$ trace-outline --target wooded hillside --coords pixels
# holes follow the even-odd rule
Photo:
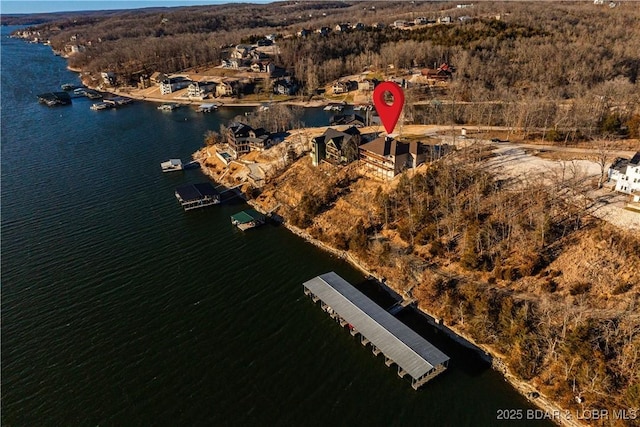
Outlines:
[[[303,84],[303,93],[313,94],[316,89],[342,76],[369,71],[378,72],[381,76],[429,67],[445,62],[454,65],[457,71],[446,91],[421,88],[408,89],[408,101],[428,101],[425,107],[411,112],[415,123],[467,123],[505,125],[544,130],[546,139],[567,143],[599,135],[639,137],[640,133],[640,91],[638,77],[640,70],[640,7],[630,1],[613,8],[582,2],[537,2],[480,3],[471,8],[458,9],[454,3],[319,2],[297,3],[280,2],[266,5],[245,4],[115,12],[78,16],[33,27],[60,52],[70,43],[84,45],[86,50],[69,57],[70,65],[94,73],[114,71],[122,84],[134,84],[141,74],[150,75],[153,71],[172,72],[205,65],[218,65],[230,46],[271,34],[278,34],[279,55],[272,59]],[[327,35],[312,33],[305,37],[295,36],[300,29],[316,30],[324,26],[334,29],[335,24],[361,22],[369,26],[364,30],[332,31]],[[406,29],[390,28],[394,21],[400,19],[412,21],[420,16],[432,21],[450,16],[454,23],[424,25]],[[385,28],[370,27],[377,22],[385,23]]]

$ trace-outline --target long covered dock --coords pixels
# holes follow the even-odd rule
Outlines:
[[[311,279],[303,284],[305,294],[311,297],[314,302],[320,301],[321,307],[343,326],[348,326],[353,336],[360,334],[362,345],[371,344],[374,355],[382,353],[385,358],[385,365],[390,366],[395,363],[398,367],[398,374],[401,378],[408,374],[412,380],[412,386],[415,390],[448,368],[449,357],[382,308],[333,271]]]

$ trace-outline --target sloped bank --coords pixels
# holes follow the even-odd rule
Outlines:
[[[518,378],[510,372],[500,353],[489,346],[477,343],[473,338],[453,326],[446,325],[423,306],[419,306],[415,308],[428,323],[434,326],[451,339],[465,347],[473,350],[494,369],[502,373],[504,377],[515,389],[547,415],[550,420],[564,426],[577,427],[588,425],[576,419],[576,414],[561,407],[539,392],[529,383]],[[366,275],[376,279],[378,285],[397,298],[401,299],[401,288],[397,284],[380,277],[375,273],[373,268],[349,251],[339,249],[314,237],[307,231],[291,224],[285,212],[284,216],[279,216],[283,226],[296,235],[339,258],[347,261]],[[266,206],[277,206],[280,202],[275,197],[275,192],[272,197],[262,200],[260,204],[255,200],[248,198],[247,203],[262,213],[266,213]],[[222,175],[214,173],[214,169],[209,169],[205,164],[206,148],[194,154],[194,159],[199,160],[203,166],[202,171],[217,183]],[[229,174],[223,175],[221,184],[237,184]]]

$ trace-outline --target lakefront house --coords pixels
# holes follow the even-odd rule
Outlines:
[[[617,159],[612,165],[609,170],[609,179],[616,181],[615,191],[627,194],[631,194],[640,193],[640,152],[638,152],[630,159]]]
[[[452,147],[445,145],[428,145],[417,141],[405,142],[399,141],[391,137],[387,136],[378,138],[359,147],[359,153],[361,162],[367,172],[376,177],[389,180],[405,170],[415,168],[428,161],[435,161],[450,152]]]
[[[342,132],[332,128],[327,129],[323,134],[312,139],[312,147],[311,156],[313,165],[317,166],[324,160],[333,164],[338,164],[347,163],[357,159],[358,155],[358,147],[361,141],[360,131],[355,127],[351,127]]]

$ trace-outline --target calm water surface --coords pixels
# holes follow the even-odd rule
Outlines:
[[[7,38],[10,28],[2,27],[1,119],[2,246],[2,424],[16,426],[67,425],[353,425],[494,426],[499,408],[531,408],[526,401],[474,355],[427,327],[419,330],[452,357],[450,370],[417,392],[352,337],[302,294],[301,282],[332,269],[380,300],[386,299],[355,270],[277,226],[266,226],[243,234],[230,225],[229,216],[245,207],[239,202],[185,214],[172,194],[176,186],[205,179],[197,170],[163,175],[158,163],[174,156],[186,160],[201,145],[204,133],[246,110],[228,109],[202,116],[187,108],[164,114],[151,104],[137,103],[118,110],[95,112],[88,109],[92,101],[75,98],[72,106],[51,108],[37,104],[35,95],[79,80],[49,48]],[[327,112],[307,110],[304,119],[307,124],[327,124]],[[516,425],[543,425],[538,422],[522,422]]]

